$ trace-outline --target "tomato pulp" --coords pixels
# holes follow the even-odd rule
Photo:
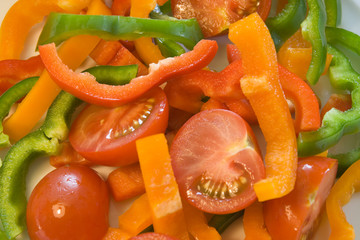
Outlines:
[[[303,239],[307,239],[308,235],[312,232],[314,223],[316,223],[317,218],[335,180],[337,169],[337,160],[323,157],[319,157],[313,156],[299,161],[297,171],[297,176],[294,190],[284,197],[264,202],[264,216],[265,224],[273,240]]]
[[[171,0],[172,10],[175,17],[181,19],[185,19],[196,18],[198,21],[205,38],[215,36],[225,31],[230,24],[256,11],[257,11],[264,21],[267,17],[271,8],[271,0],[235,0],[225,1],[219,0],[215,1],[211,0]]]
[[[27,207],[27,225],[30,238],[34,240],[43,240],[47,239],[58,240],[68,239],[69,240],[96,240],[100,239],[106,234],[108,227],[109,198],[106,184],[96,172],[88,167],[77,165],[71,165],[58,168],[46,175],[37,185],[32,192]]]
[[[69,140],[74,149],[87,159],[97,164],[115,166],[121,166],[130,164],[138,161],[135,143],[137,139],[151,135],[164,132],[167,126],[169,110],[166,96],[161,88],[155,88],[139,99],[131,103],[114,108],[109,108],[93,105],[88,106],[81,112],[72,125],[69,135]]]
[[[252,203],[257,198],[253,189],[254,183],[265,177],[265,170],[258,146],[256,140],[252,131],[248,124],[238,115],[228,110],[218,109],[203,111],[195,115],[186,122],[176,135],[171,146],[170,152],[174,173],[182,196],[187,199],[189,203],[201,210],[209,213],[222,214],[239,211]]]

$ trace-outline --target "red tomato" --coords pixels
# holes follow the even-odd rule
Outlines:
[[[287,195],[281,198],[268,201],[264,203],[264,216],[265,224],[273,240],[304,239],[310,234],[315,222],[335,180],[337,169],[337,162],[336,160],[323,157],[318,157],[314,156],[300,160],[298,164],[296,181],[294,190]]]
[[[256,11],[258,12],[261,17],[265,20],[270,12],[271,4],[271,0],[233,0],[225,1],[219,0],[215,1],[211,0],[172,0],[171,3],[172,10],[175,17],[181,19],[185,19],[196,18],[198,21],[203,33],[204,37],[209,37],[217,35],[221,33],[228,28],[229,25],[246,16]]]
[[[90,168],[78,165],[71,165],[58,168],[46,175],[37,185],[32,192],[27,207],[27,224],[29,236],[33,240],[42,240],[44,239],[61,240],[65,239],[70,240],[99,240],[106,234],[108,227],[109,198],[106,183]]]
[[[169,110],[166,96],[161,88],[155,88],[143,97],[131,103],[115,108],[109,108],[93,105],[87,106],[79,115],[75,120],[71,128],[69,136],[69,140],[75,150],[87,159],[97,164],[115,166],[128,165],[138,161],[135,143],[136,140],[150,135],[164,132],[166,130]]]
[[[253,189],[254,183],[265,177],[265,169],[252,131],[248,124],[238,115],[228,110],[218,109],[203,111],[195,115],[186,122],[176,135],[171,147],[170,152],[174,173],[182,196],[187,199],[189,203],[201,210],[209,213],[222,214],[236,212],[250,205],[257,198]]]
[[[158,233],[153,233],[153,232],[151,233],[144,233],[134,237],[133,237],[128,240],[176,240],[178,239],[167,235]]]

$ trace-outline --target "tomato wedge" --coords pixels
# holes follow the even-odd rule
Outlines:
[[[169,110],[167,99],[165,94],[161,88],[156,87],[143,97],[131,103],[114,108],[109,108],[93,105],[89,105],[83,109],[73,123],[69,135],[69,140],[74,149],[87,159],[97,164],[112,166],[121,166],[130,164],[138,161],[135,143],[137,139],[154,134],[165,132],[167,125]]]
[[[178,132],[175,137],[171,147],[170,152],[174,174],[178,183],[181,195],[188,200],[190,204],[205,212],[220,214],[230,213],[238,211],[250,205],[257,198],[253,189],[254,183],[265,177],[265,170],[258,146],[256,140],[252,131],[248,124],[238,115],[229,110],[219,109],[201,111],[189,119]]]
[[[256,11],[257,11],[264,21],[267,17],[271,8],[271,0],[231,0],[227,1],[217,0],[172,0],[171,5],[173,13],[176,18],[183,19],[196,18],[201,28],[205,38],[215,36],[225,31],[230,24]]]
[[[271,200],[264,203],[264,216],[265,224],[273,240],[306,239],[311,233],[317,218],[335,180],[337,169],[337,160],[321,157],[314,156],[303,159],[299,159],[297,171],[297,176],[294,190],[287,195],[281,198]]]

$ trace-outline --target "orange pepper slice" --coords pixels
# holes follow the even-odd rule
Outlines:
[[[136,145],[138,153],[140,165],[144,180],[146,192],[148,197],[155,232],[162,233],[175,237],[181,240],[188,240],[189,238],[178,186],[175,179],[171,164],[167,142],[163,133],[136,140]]]
[[[8,119],[4,123],[4,132],[9,135],[10,138],[17,141],[31,131],[31,130],[45,113],[55,98],[61,90],[52,80],[47,71],[45,71],[41,74],[40,78],[18,107],[15,113]],[[68,40],[62,44],[58,51],[59,56],[67,66],[69,66],[72,70],[78,68],[99,42],[100,38],[93,36],[79,35]],[[93,0],[89,7],[88,14],[104,14],[102,15],[110,14],[110,10],[106,6],[101,0]]]
[[[265,159],[266,169],[266,179],[261,180],[254,185],[254,189],[259,201],[264,201],[284,196],[294,188],[296,176],[297,160],[297,145],[294,127],[289,108],[280,85],[277,61],[275,48],[269,32],[265,24],[256,12],[247,17],[231,25],[229,29],[229,39],[234,42],[241,52],[245,74],[240,83],[244,94],[248,99],[258,119],[259,125],[263,133],[267,143]]]
[[[271,237],[268,232],[265,226],[264,218],[263,213],[263,207],[262,203],[258,202],[254,202],[254,203],[245,209],[243,220],[243,224],[245,235],[245,240],[250,240],[254,239],[261,240],[271,240]]]

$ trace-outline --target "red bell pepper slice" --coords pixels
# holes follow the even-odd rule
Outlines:
[[[0,61],[0,95],[16,83],[24,79],[31,77],[38,76],[43,72],[44,66],[41,60],[40,56],[36,56],[30,58],[26,60],[20,60],[14,59],[4,60]]]
[[[208,40],[201,40],[194,48],[193,50],[174,58],[169,58],[159,61],[158,64],[151,64],[149,68],[149,74],[145,76],[141,76],[134,79],[128,84],[124,85],[116,86],[101,84],[96,81],[95,77],[87,73],[76,73],[63,64],[57,54],[55,44],[50,44],[39,46],[40,55],[47,70],[52,78],[62,89],[87,102],[99,105],[113,107],[130,102],[139,97],[150,89],[163,83],[170,78],[180,74],[186,73],[200,69],[208,65],[215,55],[218,47],[216,41]]]

